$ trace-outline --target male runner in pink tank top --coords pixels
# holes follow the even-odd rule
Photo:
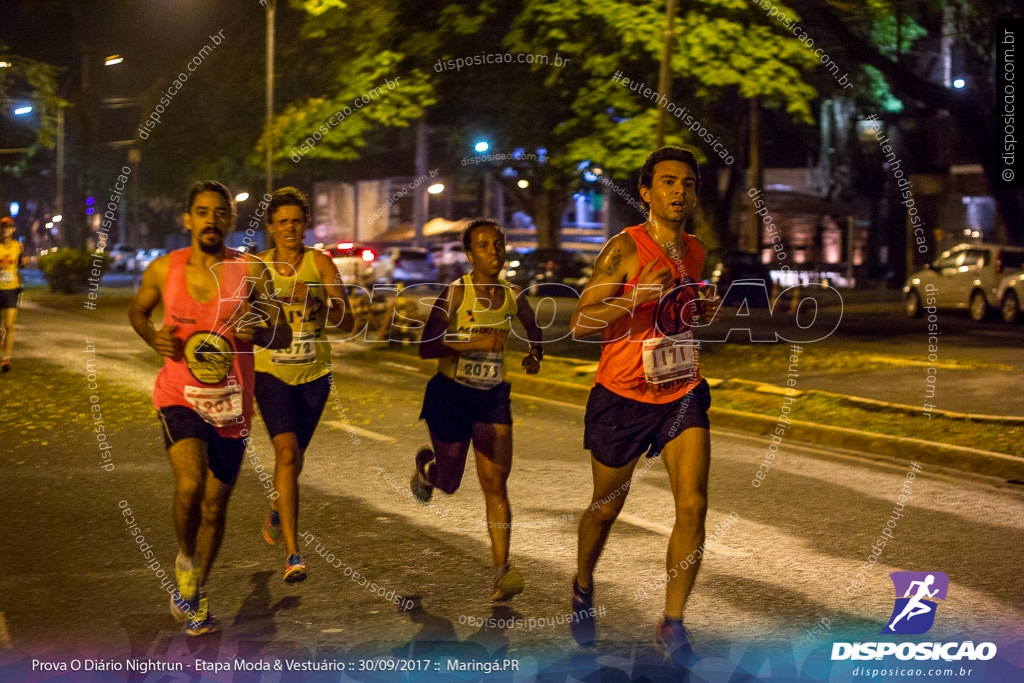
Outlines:
[[[706,253],[701,241],[684,230],[697,205],[699,177],[695,156],[685,148],[665,147],[649,156],[640,174],[639,193],[651,210],[646,223],[628,228],[608,241],[597,260],[593,274],[572,315],[571,326],[575,339],[599,332],[603,335],[602,355],[585,416],[585,447],[591,451],[594,489],[590,506],[583,512],[579,528],[578,569],[573,585],[573,636],[583,645],[594,642],[593,573],[612,525],[624,505],[633,471],[641,455],[662,456],[672,485],[676,521],[669,541],[664,619],[658,625],[655,645],[666,657],[680,663],[689,655],[688,633],[682,624],[683,609],[696,575],[703,542],[710,451],[708,411],[710,404],[708,385],[701,377],[690,325],[699,317],[714,311],[719,301],[700,298],[697,290]]]
[[[128,314],[134,329],[165,361],[154,388],[154,403],[164,428],[165,441],[175,478],[173,512],[179,547],[176,563],[177,590],[171,594],[171,612],[178,621],[187,621],[185,633],[199,636],[218,629],[209,610],[204,586],[224,533],[226,509],[251,429],[254,375],[253,344],[269,348],[288,348],[292,334],[279,303],[273,297],[272,281],[264,263],[253,256],[227,248],[224,243],[236,217],[228,188],[214,180],[195,184],[189,192],[184,224],[191,233],[191,246],[158,258],[147,268]],[[153,312],[162,302],[165,314],[162,327],[157,330],[150,319]]]

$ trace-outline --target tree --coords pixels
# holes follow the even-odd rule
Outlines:
[[[66,104],[57,95],[58,67],[12,53],[7,46],[0,44],[0,62],[8,66],[0,67],[0,101],[8,108],[9,103],[31,104],[33,110],[30,124],[23,126],[11,137],[5,136],[3,147],[23,147],[25,152],[13,152],[2,157],[4,161],[0,173],[8,178],[3,184],[9,190],[14,186],[22,196],[33,197],[44,203],[52,196],[53,188],[51,170],[52,158],[49,153],[56,145],[58,108]],[[10,133],[15,133],[15,129],[9,128]]]
[[[983,168],[1011,242],[1024,245],[1024,191],[1002,189],[998,180],[1000,169],[995,151],[1002,149],[1000,133],[1002,117],[997,113],[994,74],[998,36],[994,26],[997,18],[1020,17],[1020,3],[1013,0],[983,0],[971,3],[949,0],[918,3],[867,0],[839,3],[820,3],[807,0],[793,0],[812,25],[845,47],[846,53],[880,73],[889,89],[909,107],[948,112],[955,120],[974,156]],[[951,15],[954,20],[956,40],[963,49],[966,71],[970,76],[965,89],[957,90],[931,80],[930,75],[920,67],[920,61],[905,58],[903,49],[892,50],[892,43],[877,41],[876,27],[885,20],[898,26],[913,25],[923,27],[920,44],[937,45]]]
[[[485,131],[495,150],[546,150],[545,158],[512,160],[516,176],[493,175],[534,218],[539,247],[558,246],[561,219],[569,198],[582,182],[580,170],[588,164],[616,177],[635,172],[653,148],[657,104],[623,87],[616,73],[642,84],[655,83],[661,47],[664,8],[658,5],[608,1],[559,3],[531,0],[519,4],[455,2],[439,7],[424,3],[398,5],[394,0],[382,3],[352,2],[343,7],[325,8],[322,2],[300,2],[310,14],[303,37],[317,42],[331,64],[316,95],[290,103],[274,131],[283,148],[295,149],[307,142],[309,158],[351,159],[370,143],[374,130],[405,126],[425,112],[429,125],[443,135],[453,159],[465,154],[467,132]],[[707,126],[702,141],[680,126],[667,137],[668,144],[689,143],[712,164],[707,177],[731,165],[729,191],[719,198],[715,182],[706,183],[712,199],[709,214],[718,234],[729,240],[729,209],[738,191],[745,108],[729,106],[755,98],[764,106],[782,109],[801,122],[811,123],[810,101],[817,95],[802,74],[815,60],[803,47],[742,0],[701,0],[681,17],[671,66],[677,80],[670,100]],[[384,98],[354,115],[310,145],[324,119],[388,73],[408,74],[410,87],[397,99],[398,111]],[[515,58],[510,63],[484,64],[482,58],[505,49]],[[718,142],[719,149],[733,150],[732,165],[705,152]],[[522,190],[514,181],[525,176],[530,185]],[[529,55],[533,64],[519,61],[518,55]]]

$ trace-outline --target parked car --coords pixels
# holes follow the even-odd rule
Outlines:
[[[161,256],[166,255],[167,251],[164,249],[153,249],[147,250],[139,249],[136,254],[136,263],[139,270],[143,271],[155,260]]]
[[[469,260],[464,251],[462,241],[450,241],[431,245],[429,249],[434,263],[438,270],[439,281],[446,283],[454,280],[469,272],[470,268]]]
[[[709,282],[716,287],[716,295],[723,297],[723,305],[740,305],[746,298],[748,306],[763,308],[768,307],[772,286],[768,265],[761,262],[759,254],[740,252],[730,252],[725,254],[715,268]],[[754,286],[748,287],[732,287],[733,283],[738,281],[749,282]],[[764,290],[760,287],[763,282]]]
[[[1000,282],[997,288],[996,298],[999,303],[1002,321],[1011,324],[1019,322],[1021,318],[1021,303],[1024,299],[1024,270],[1004,277]]]
[[[414,247],[398,247],[392,246],[384,249],[372,263],[374,281],[391,284],[396,282],[409,283],[435,283],[438,279],[438,270],[435,266],[430,254],[426,249]]]
[[[114,245],[108,252],[111,264],[111,270],[123,272],[134,271],[137,266],[137,252],[136,248],[128,245],[119,243]]]
[[[511,283],[526,288],[534,285],[559,284],[569,285],[579,292],[585,287],[593,271],[592,265],[578,253],[563,249],[539,249],[519,255],[510,255],[506,277]],[[537,287],[532,293],[544,293],[544,287]]]
[[[326,248],[325,252],[331,257],[339,272],[342,282],[346,284],[365,284],[373,281],[373,264],[379,253],[369,247],[351,242],[342,242],[333,247]]]
[[[997,292],[1001,279],[1011,272],[1024,269],[1024,248],[979,244],[960,244],[944,252],[925,269],[914,273],[907,280],[903,289],[906,316],[914,318],[922,315],[925,305],[932,305],[940,309],[967,310],[974,321],[982,321],[1001,304]]]

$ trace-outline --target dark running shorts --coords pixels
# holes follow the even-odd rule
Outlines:
[[[168,406],[157,410],[163,426],[165,445],[169,449],[174,443],[187,438],[195,438],[207,444],[207,461],[210,469],[218,480],[228,485],[234,484],[239,472],[245,448],[245,438],[227,438],[220,435],[213,426],[206,422],[192,409],[182,406]]]
[[[440,440],[447,443],[459,443],[471,438],[473,424],[477,422],[489,424],[512,424],[510,404],[510,384],[503,382],[489,389],[477,389],[465,386],[438,372],[427,383],[420,418],[425,420],[431,433]]]
[[[330,392],[331,379],[329,374],[307,383],[296,385],[287,384],[269,373],[255,372],[254,395],[271,438],[283,433],[296,433],[300,449],[307,448],[321,416]]]
[[[650,404],[619,396],[599,384],[593,387],[586,406],[584,444],[598,462],[609,467],[622,467],[646,452],[649,458],[657,456],[665,445],[688,428],[698,427],[708,429],[710,425],[707,413],[711,402],[709,387],[705,379],[677,401],[664,404]]]
[[[0,290],[0,310],[11,308],[19,308],[22,288],[16,288],[18,289]]]

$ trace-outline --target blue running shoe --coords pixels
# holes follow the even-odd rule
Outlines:
[[[663,619],[657,626],[655,645],[656,650],[661,654],[666,663],[670,663],[678,667],[686,668],[691,664],[694,657],[690,635],[679,619],[679,621]]]
[[[306,567],[300,554],[296,553],[289,556],[286,562],[286,569],[284,575],[284,581],[291,583],[303,581],[307,578]]]
[[[586,646],[593,645],[596,638],[595,614],[593,606],[593,588],[589,591],[584,591],[574,578],[572,589],[572,621],[570,625],[570,630],[573,637],[580,646]]]

